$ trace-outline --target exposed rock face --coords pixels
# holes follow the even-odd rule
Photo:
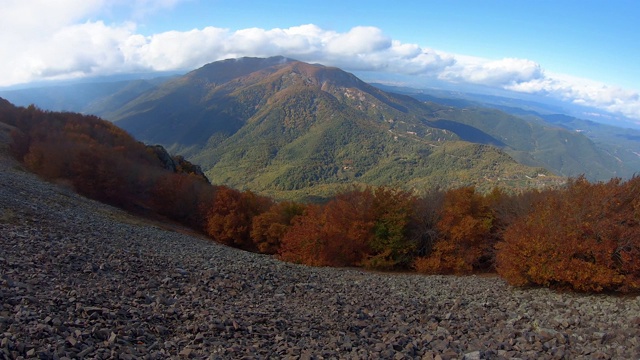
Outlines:
[[[173,158],[166,150],[163,146],[159,145],[147,145],[147,149],[153,152],[153,153],[160,161],[165,169],[175,172],[177,171],[177,167],[176,163]]]
[[[159,160],[165,169],[169,170],[175,173],[184,173],[193,174],[198,176],[209,182],[206,176],[199,165],[193,164],[185,159],[181,156],[174,156],[172,157],[164,147],[160,145],[147,145],[147,147]]]
[[[113,358],[128,359],[201,358],[222,359],[251,358],[462,359],[592,359],[640,359],[640,297],[591,296],[557,293],[545,289],[529,290],[512,289],[498,278],[375,274],[355,270],[306,267],[280,262],[270,257],[239,251],[173,229],[168,230],[115,209],[78,196],[21,170],[17,164],[0,159],[0,358]]]

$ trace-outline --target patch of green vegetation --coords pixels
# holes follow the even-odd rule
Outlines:
[[[498,112],[462,109],[430,103],[424,103],[410,97],[385,93],[338,69],[299,63],[293,63],[253,72],[221,84],[212,82],[217,75],[207,69],[174,81],[124,107],[118,122],[144,142],[159,143],[201,165],[212,182],[240,189],[248,189],[279,198],[316,200],[333,195],[337,189],[348,184],[396,185],[403,188],[422,190],[470,185],[483,189],[497,186],[526,186],[536,182],[537,173],[552,174],[537,169],[543,162],[528,150],[537,150],[527,140],[533,138],[530,126],[523,122],[513,131],[520,136],[514,140],[506,139],[498,133],[508,128],[509,115]],[[520,164],[499,147],[518,155],[536,168]],[[495,124],[481,126],[483,122]]]

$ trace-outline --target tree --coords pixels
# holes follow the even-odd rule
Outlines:
[[[446,192],[437,227],[441,236],[434,246],[431,254],[425,258],[418,259],[415,266],[418,271],[430,273],[468,273],[479,270],[489,270],[493,265],[493,247],[495,242],[494,229],[494,223],[495,217],[492,208],[488,206],[487,199],[482,195],[476,192],[474,187],[462,187],[464,188],[453,189]]]
[[[415,214],[417,198],[410,193],[402,190],[385,187],[375,188],[373,202],[369,216],[374,222],[372,237],[369,242],[372,253],[367,260],[366,265],[371,268],[382,269],[393,269],[399,267],[407,267],[412,261],[420,243],[413,238],[409,237],[409,225]]]
[[[291,227],[286,233],[282,240],[278,254],[280,259],[287,261],[315,266],[320,266],[327,265],[327,261],[325,258],[324,250],[326,247],[326,240],[323,234],[323,222],[322,218],[323,208],[319,205],[307,205],[301,216],[297,216],[293,218]]]
[[[216,192],[212,205],[207,216],[206,232],[210,236],[221,243],[247,250],[256,251],[255,247],[251,239],[251,226],[253,218],[267,210],[271,205],[271,201],[265,197],[260,197],[249,191],[242,192],[226,187],[220,187]]]
[[[623,184],[620,179],[614,179],[606,183],[591,184],[581,177],[569,181],[567,189],[548,193],[544,200],[537,202],[529,215],[513,223],[505,232],[505,240],[498,245],[497,272],[513,285],[539,285],[572,289],[580,291],[604,291],[608,290],[626,292],[640,290],[640,268],[637,259],[640,254],[640,181],[637,177]]]
[[[203,198],[204,194],[211,186],[203,181],[200,177],[194,174],[178,174],[162,170],[161,174],[156,176],[157,180],[151,191],[152,197],[151,203],[154,210],[158,213],[185,224],[198,228],[202,217],[199,210],[200,204]]]
[[[367,258],[369,251],[369,244],[373,230],[374,223],[370,217],[370,210],[373,200],[373,195],[370,189],[362,190],[353,189],[339,194],[323,206],[316,205],[307,207],[302,215],[295,218],[292,226],[283,239],[280,251],[280,257],[285,260],[304,263],[309,265],[322,266],[354,266],[361,265],[363,260]]]
[[[292,225],[295,217],[303,214],[305,206],[297,203],[284,201],[273,206],[263,213],[254,217],[252,222],[251,235],[252,241],[259,252],[269,254],[276,254],[279,250],[281,241]]]

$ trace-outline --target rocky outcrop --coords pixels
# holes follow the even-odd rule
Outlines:
[[[173,172],[177,172],[177,166],[173,158],[166,150],[163,146],[159,145],[146,145],[148,150],[152,153],[157,157],[164,168]]]
[[[175,173],[182,173],[193,174],[208,182],[210,182],[199,165],[192,164],[181,156],[171,156],[163,146],[159,145],[146,145],[148,150],[157,157],[164,168]]]

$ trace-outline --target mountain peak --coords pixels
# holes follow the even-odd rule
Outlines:
[[[286,68],[306,78],[310,82],[322,86],[328,82],[343,87],[358,87],[369,86],[352,74],[335,67],[328,67],[323,65],[306,63],[298,61],[294,61]],[[282,71],[287,71],[283,69]]]
[[[188,79],[204,79],[211,83],[224,83],[238,77],[245,76],[253,72],[297,61],[292,59],[281,56],[275,56],[267,58],[245,57],[233,59],[228,59],[207,64],[198,69],[192,71],[185,76]]]
[[[442,128],[436,121],[442,116],[452,116],[449,109],[434,104],[428,105],[409,97],[387,93],[362,81],[352,74],[338,68],[306,63],[282,57],[231,59],[208,64],[153,92],[142,96],[121,108],[117,123],[144,141],[163,144],[172,152],[182,154],[205,169],[207,174],[215,183],[251,190],[281,198],[325,196],[348,183],[398,184],[415,189],[476,184],[494,187],[507,180],[515,186],[529,186],[537,184],[536,174],[546,171],[520,165],[498,148],[464,142],[454,130]]]

